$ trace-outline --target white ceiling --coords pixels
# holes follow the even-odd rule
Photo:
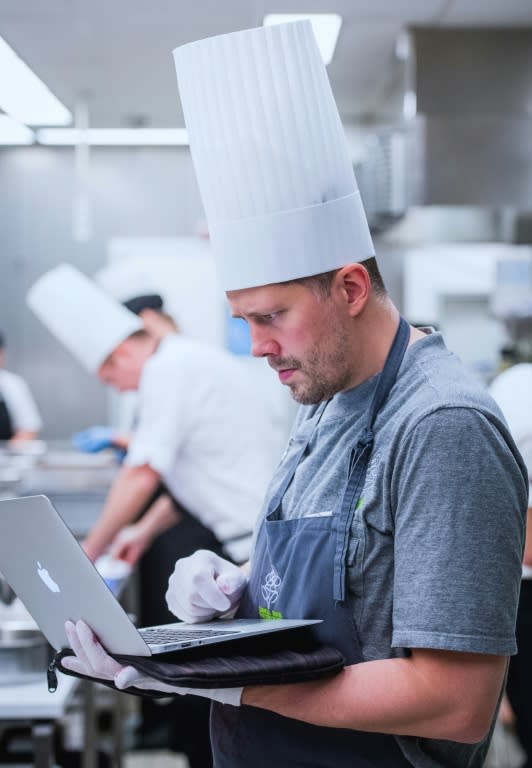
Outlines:
[[[77,100],[87,97],[92,127],[120,127],[143,121],[150,127],[175,127],[183,125],[171,52],[177,45],[203,37],[260,25],[267,12],[337,12],[344,17],[335,57],[327,69],[342,117],[350,119],[386,114],[402,80],[402,66],[394,56],[395,42],[400,31],[409,26],[532,26],[532,0],[194,0],[19,0],[0,0],[0,34],[32,68],[69,109],[73,110]]]

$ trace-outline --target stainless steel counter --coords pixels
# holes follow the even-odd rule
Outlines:
[[[15,450],[6,444],[0,445],[0,498],[43,494],[49,497],[76,536],[83,537],[95,522],[110,487],[119,469],[113,453],[83,454],[73,449],[66,443],[44,444],[40,440],[26,446],[22,446]]]

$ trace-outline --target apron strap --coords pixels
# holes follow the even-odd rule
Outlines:
[[[292,480],[298,466],[317,427],[325,409],[329,401],[325,401],[320,404],[306,426],[307,430],[298,449],[283,466],[284,474],[283,481],[271,499],[265,514],[266,517],[278,508],[286,491]]]
[[[373,447],[374,439],[373,425],[379,412],[394,385],[398,371],[409,343],[410,327],[404,318],[400,317],[399,325],[382,371],[378,379],[363,432],[356,445],[351,452],[348,478],[342,499],[340,511],[335,524],[336,542],[333,583],[333,593],[335,601],[340,602],[345,601],[346,581],[346,568],[347,552],[352,521],[355,510],[360,500]]]

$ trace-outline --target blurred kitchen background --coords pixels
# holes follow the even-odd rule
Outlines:
[[[132,259],[147,265],[186,332],[243,350],[246,342],[231,327],[213,276],[197,185],[183,127],[171,50],[191,39],[258,25],[268,13],[332,13],[341,16],[341,27],[328,72],[349,139],[354,167],[374,235],[378,255],[391,295],[411,322],[437,325],[450,345],[482,380],[489,380],[500,364],[500,349],[518,346],[517,354],[530,358],[530,340],[523,319],[532,308],[532,5],[530,0],[302,0],[263,2],[205,0],[193,5],[175,0],[113,0],[0,1],[0,35],[46,85],[66,109],[55,119],[28,115],[25,126],[9,121],[9,99],[0,104],[8,114],[0,119],[0,327],[6,335],[9,365],[29,382],[45,422],[41,437],[54,440],[109,417],[112,401],[95,379],[87,375],[34,318],[25,305],[24,296],[35,278],[59,262],[68,260],[89,275],[113,259]],[[203,275],[208,273],[213,302],[194,301]],[[100,129],[113,129],[114,135],[99,137]],[[9,79],[3,65],[0,79]]]
[[[230,319],[215,276],[177,90],[172,49],[193,39],[261,25],[268,14],[332,14],[338,37],[328,54],[328,73],[346,130],[353,164],[374,237],[378,260],[393,300],[413,324],[437,326],[449,346],[486,385],[506,363],[532,359],[532,0],[200,0],[194,4],[180,0],[0,0],[0,328],[6,339],[7,368],[21,374],[30,386],[43,419],[42,443],[34,455],[9,460],[4,492],[47,492],[70,516],[69,523],[81,533],[98,509],[114,473],[112,457],[90,457],[72,473],[66,454],[46,454],[46,446],[61,444],[75,431],[93,424],[120,423],[124,412],[117,400],[79,366],[28,310],[24,297],[35,279],[58,263],[68,261],[90,276],[108,263],[126,262],[147,273],[185,333],[227,347],[244,358],[249,350],[245,328]],[[40,113],[37,96],[29,108],[17,102],[23,88],[7,68],[14,51],[58,99]],[[248,361],[257,368],[257,386],[272,388],[272,399],[285,395],[263,361]],[[293,410],[286,397],[279,405],[280,426],[287,429]],[[508,746],[498,740],[498,765],[513,765]]]

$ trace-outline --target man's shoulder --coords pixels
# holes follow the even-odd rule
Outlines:
[[[219,381],[235,374],[234,367],[235,363],[231,355],[221,348],[214,345],[177,335],[165,338],[151,357],[146,362],[143,369],[140,385],[141,392],[147,389],[160,388],[166,381],[169,387],[183,385],[189,393],[194,390],[204,393],[206,389],[220,386]]]
[[[406,359],[396,383],[391,403],[395,409],[420,420],[431,413],[452,409],[472,410],[500,420],[501,416],[500,410],[484,385],[471,373],[457,356],[451,352],[441,343],[436,342],[425,348],[421,347]]]
[[[146,362],[144,367],[143,374],[151,375],[153,373],[163,373],[174,370],[182,370],[182,366],[197,358],[200,351],[197,344],[176,334],[167,337],[161,341],[156,350]]]

